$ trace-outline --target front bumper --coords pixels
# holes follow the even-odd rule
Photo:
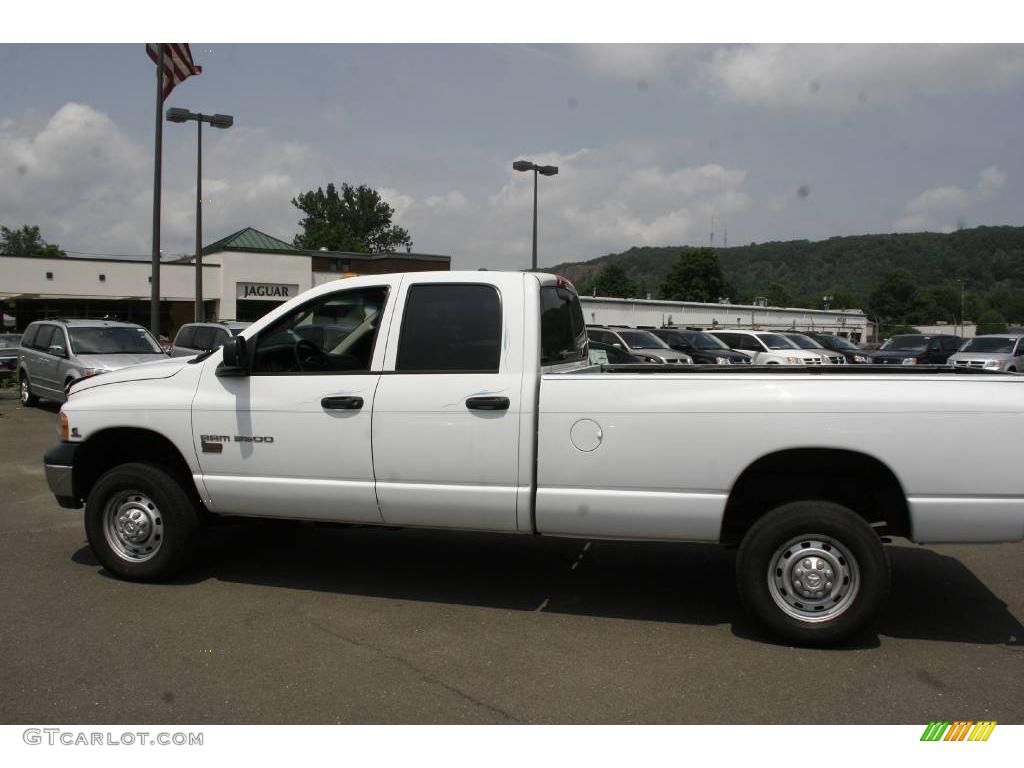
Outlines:
[[[79,444],[62,442],[49,449],[44,456],[45,475],[50,489],[55,496],[61,507],[72,509],[78,509],[83,506],[82,502],[74,487],[74,460]]]

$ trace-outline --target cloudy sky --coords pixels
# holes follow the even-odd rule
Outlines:
[[[540,263],[584,260],[636,245],[706,244],[715,216],[715,244],[758,241],[1024,223],[1024,46],[440,45],[275,45],[190,43],[204,73],[179,85],[165,105],[235,115],[235,128],[204,133],[204,231],[208,242],[248,225],[290,241],[301,215],[289,202],[296,193],[333,181],[372,185],[383,193],[421,252],[451,254],[457,268],[520,268],[529,264],[532,176],[510,170],[518,157],[560,166],[558,177],[540,179]],[[45,238],[75,253],[144,255],[150,251],[153,121],[153,66],[140,45],[4,45],[0,51],[0,134],[0,224],[39,224]],[[171,254],[190,252],[194,241],[195,127],[165,123],[163,249]]]

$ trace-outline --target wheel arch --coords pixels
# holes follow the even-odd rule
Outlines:
[[[912,534],[909,508],[902,485],[894,472],[884,462],[868,454],[854,450],[816,447],[802,447],[777,451],[762,456],[750,464],[737,478],[730,490],[723,517],[720,539],[723,543],[736,544],[756,521],[771,509],[786,502],[818,499],[836,502],[849,508],[873,525],[879,533],[910,538]]]
[[[191,469],[181,451],[165,436],[153,430],[135,427],[110,427],[94,433],[81,443],[75,457],[73,475],[75,493],[81,498],[87,498],[94,484],[108,470],[121,464],[139,462],[148,462],[156,464],[180,480],[187,492],[198,500],[199,495],[195,487]]]

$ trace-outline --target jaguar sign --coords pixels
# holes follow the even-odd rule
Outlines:
[[[260,283],[238,282],[237,287],[237,299],[274,300],[285,301],[299,294],[299,288],[298,284],[280,284]]]

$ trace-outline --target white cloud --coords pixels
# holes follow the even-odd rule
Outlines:
[[[1008,174],[995,167],[989,167],[980,172],[976,186],[970,188],[948,185],[925,190],[907,203],[901,217],[895,224],[896,230],[913,231],[951,231],[966,223],[966,217],[980,206],[998,196],[1006,185]]]
[[[574,57],[583,68],[598,76],[619,79],[653,80],[671,77],[702,87],[719,100],[775,110],[799,110],[829,112],[847,112],[903,103],[918,95],[942,95],[974,89],[999,89],[1024,81],[1024,45],[881,45],[843,44],[779,45],[725,45],[711,49],[699,46],[637,45],[579,46]]]
[[[535,162],[560,166],[558,176],[540,179],[539,227],[540,261],[545,264],[584,259],[635,245],[682,244],[703,241],[712,214],[725,218],[749,208],[745,171],[716,164],[678,165],[679,142],[660,144],[629,142],[568,153],[526,153]],[[0,178],[15,180],[0,187],[0,207],[5,225],[39,224],[44,238],[69,250],[110,254],[148,254],[150,247],[152,169],[151,144],[129,139],[108,116],[84,104],[67,104],[47,119],[0,121]],[[451,254],[457,267],[522,268],[530,264],[533,175],[511,171],[511,157],[489,159],[489,175],[474,188],[437,188],[411,195],[415,174],[379,192],[396,210],[395,221],[409,229],[418,250]],[[300,191],[350,177],[307,145],[280,140],[265,131],[241,127],[204,136],[204,233],[207,242],[248,225],[289,241],[302,215],[289,202]],[[195,177],[194,133],[165,130],[162,231],[162,248],[171,254],[191,252],[194,243]]]
[[[33,119],[0,121],[0,178],[11,181],[0,186],[0,208],[5,226],[39,225],[44,238],[69,250],[111,254],[147,254],[151,247],[152,185],[152,143],[141,144],[127,137],[108,116],[87,105],[69,102],[43,122]],[[320,176],[320,159],[307,146],[278,140],[262,130],[236,128],[204,137],[204,200],[204,230],[208,241],[250,224],[287,240],[296,231],[299,214],[289,203],[296,191],[314,186]],[[195,209],[195,160],[193,135],[174,137],[174,128],[165,126],[163,167],[162,246],[167,253],[191,252],[194,245]]]
[[[559,175],[539,178],[538,241],[541,266],[587,258],[636,245],[684,244],[702,239],[713,213],[723,217],[746,210],[751,202],[743,188],[746,172],[713,164],[673,168],[658,164],[652,157],[645,164],[635,165],[636,156],[653,154],[631,145],[614,145],[606,148],[580,150],[572,154],[536,153],[529,155],[534,162],[559,166]],[[442,197],[459,199],[459,205],[437,204],[438,195],[420,200],[403,196],[395,221],[409,228],[418,248],[453,254],[457,268],[496,267],[528,267],[531,249],[533,174],[510,171],[511,157],[496,175],[500,185],[491,195],[472,197],[454,192]],[[396,204],[391,190],[387,199]]]

